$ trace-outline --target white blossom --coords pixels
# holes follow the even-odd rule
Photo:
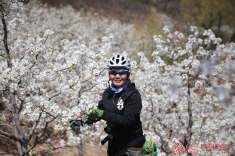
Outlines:
[[[60,141],[60,145],[61,147],[65,147],[65,142],[62,138]]]

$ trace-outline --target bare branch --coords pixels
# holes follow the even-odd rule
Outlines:
[[[44,129],[43,133],[39,136],[39,138],[43,137],[44,133],[45,134],[49,123],[55,120],[59,115],[55,116],[57,117],[53,117],[53,119],[49,121],[47,121],[45,126]]]
[[[188,101],[188,112],[189,120],[187,130],[187,134],[185,136],[183,145],[186,147],[186,145],[190,143],[191,142],[191,138],[193,134],[192,130],[193,122],[192,109],[192,105],[190,89],[189,78],[188,80],[188,93],[187,97]]]
[[[59,95],[60,93],[61,95],[61,91],[60,91],[56,93],[55,93],[48,99],[49,101],[53,98]]]
[[[71,66],[66,68],[65,68],[57,70],[54,72],[58,72],[72,68],[74,65]]]
[[[86,79],[82,81],[80,82],[83,83],[91,79],[93,77],[91,77]],[[101,70],[100,73],[97,75],[100,76],[106,68],[103,68],[102,72]]]
[[[8,67],[11,67],[12,66],[10,60],[10,51],[8,47],[8,42],[7,44],[8,40],[8,35],[7,37],[8,33],[7,35],[8,31],[7,33],[7,27],[4,16],[5,16],[4,9],[2,4],[0,4],[0,11],[2,15],[2,19],[4,34],[3,39],[6,55],[7,63]]]
[[[161,144],[160,149],[168,155],[172,152],[170,151],[166,148],[168,145],[169,144],[165,141],[164,140],[162,135],[156,131],[155,127],[154,130],[154,131],[160,138]]]
[[[92,86],[92,87],[82,90],[82,92],[86,92],[86,91],[90,90],[96,86]]]
[[[0,129],[0,134],[14,140],[21,143],[22,145],[23,141],[21,139],[15,136],[1,130]]]
[[[38,119],[37,119],[35,123],[34,121],[34,124],[30,131],[29,135],[28,136],[29,140],[31,140],[33,134],[35,129],[36,129],[37,126],[40,120],[42,113],[42,111],[39,115]]]
[[[29,66],[29,69],[32,69],[36,63],[35,61],[30,68]]]
[[[24,100],[22,100],[22,99],[18,97],[18,99],[22,102],[20,103],[19,114],[23,108]]]
[[[48,38],[48,34],[43,42],[42,40],[42,43],[45,44]]]
[[[20,134],[22,136],[24,136],[24,132],[21,126],[20,127],[19,118],[19,112],[17,106],[15,96],[17,96],[13,93],[10,93],[10,99],[11,103],[13,106],[12,111],[11,109],[12,117],[13,125],[15,126],[17,130]]]
[[[12,129],[14,128],[8,124],[3,123],[5,124],[0,124],[0,126],[7,126]]]
[[[36,136],[35,141],[31,147],[30,147],[28,151],[29,151],[35,147],[38,142],[38,140],[44,136],[45,134],[49,123],[55,120],[59,115],[55,116],[54,116],[49,113],[42,110],[44,112],[48,114],[53,117],[52,120],[46,122],[46,124],[43,130],[43,131],[40,136]]]
[[[45,113],[54,118],[56,118],[60,115],[55,116],[48,112],[44,110],[44,106],[38,106],[39,109],[41,109],[41,111]]]
[[[78,97],[80,97],[82,93],[87,91],[90,90],[96,86],[92,86],[92,87],[85,89],[84,88],[86,87],[81,87],[80,91],[78,91]],[[87,79],[80,82],[83,83],[91,79],[92,78],[89,78]],[[98,75],[100,76],[102,73],[106,68],[103,68],[102,72],[101,70],[100,73]],[[78,102],[79,104],[79,99]]]
[[[93,77],[89,77],[91,78],[88,78],[80,82],[81,83],[83,83],[91,79]]]
[[[37,135],[33,144],[29,149],[28,151],[29,151],[35,147],[37,145],[39,138]]]

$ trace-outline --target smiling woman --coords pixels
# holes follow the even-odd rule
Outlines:
[[[98,121],[102,119],[106,121],[106,126],[103,130],[107,133],[107,137],[100,143],[104,144],[108,140],[108,148],[107,152],[108,156],[125,156],[128,148],[142,148],[145,142],[145,136],[143,135],[142,124],[140,119],[140,115],[142,108],[142,102],[140,92],[135,88],[135,84],[131,82],[129,78],[130,74],[129,70],[131,66],[129,58],[121,55],[116,55],[111,58],[108,62],[110,84],[108,88],[104,92],[102,98],[99,102],[97,108],[92,108],[90,112],[87,115],[88,120],[90,125],[91,124]]]
[[[129,70],[131,66],[129,58],[121,55],[117,55],[110,58],[108,62],[109,74],[109,78],[111,82],[109,88],[107,88],[103,94],[102,100],[99,102],[98,109],[103,111],[101,118],[107,122],[107,127],[106,125],[105,132],[109,135],[108,152],[107,152],[109,156],[117,155],[124,155],[128,148],[132,147],[139,148],[143,147],[145,141],[145,137],[144,137],[140,119],[140,113],[142,108],[142,104],[141,97],[139,91],[135,88],[135,84],[131,82],[129,78],[130,74]]]

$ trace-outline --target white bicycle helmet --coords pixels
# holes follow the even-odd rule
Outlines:
[[[129,58],[126,57],[118,54],[118,55],[111,57],[108,62],[108,67],[109,69],[113,67],[123,67],[129,70],[131,66]]]

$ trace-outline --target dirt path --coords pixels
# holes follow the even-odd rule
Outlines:
[[[35,155],[38,156],[80,156],[79,153],[79,151],[77,147],[67,147],[61,148],[54,150],[46,150],[47,147],[38,145],[35,150],[37,154]],[[83,146],[83,156],[107,156],[106,151],[107,153],[107,149],[106,145],[95,145],[93,146],[87,143],[84,143]]]
[[[35,149],[36,154],[33,156],[80,156],[79,153],[78,148],[76,147],[67,147],[61,148],[54,150],[47,150],[47,147],[44,145],[38,145]],[[97,145],[93,146],[87,143],[83,144],[83,156],[107,156],[106,151],[107,149],[106,145]],[[0,150],[0,156],[17,156],[12,154],[7,154],[4,152]]]

